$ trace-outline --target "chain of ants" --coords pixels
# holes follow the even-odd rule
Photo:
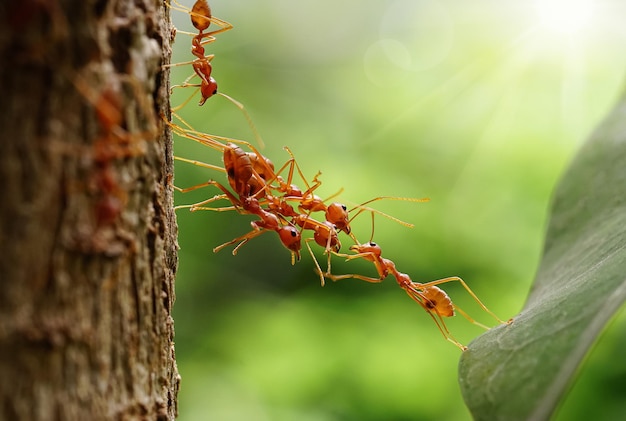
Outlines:
[[[183,193],[209,186],[217,188],[221,193],[195,204],[178,206],[177,209],[224,211],[234,210],[240,213],[255,215],[260,219],[251,222],[252,230],[212,249],[215,253],[234,244],[233,255],[250,240],[266,232],[275,231],[282,244],[291,254],[292,264],[299,260],[304,231],[312,231],[312,237],[303,240],[312,258],[322,286],[327,278],[335,281],[352,278],[374,283],[381,282],[390,275],[395,278],[399,287],[403,290],[428,313],[446,339],[464,351],[468,348],[453,337],[443,319],[453,316],[456,311],[472,323],[487,329],[458,307],[438,285],[451,282],[459,282],[481,308],[499,323],[505,323],[487,308],[461,278],[455,276],[424,283],[415,282],[406,274],[399,271],[393,261],[382,256],[381,246],[371,241],[360,243],[351,230],[351,221],[364,211],[381,214],[405,225],[410,225],[365,205],[384,199],[424,202],[429,199],[400,198],[383,196],[374,198],[348,210],[346,206],[337,202],[326,203],[340,192],[324,200],[314,193],[322,183],[317,173],[308,183],[291,151],[285,147],[290,159],[276,171],[272,162],[249,142],[197,132],[175,113],[190,101],[191,97],[171,110],[178,123],[166,121],[175,134],[220,151],[223,155],[223,166],[207,164],[199,161],[176,157],[177,160],[226,173],[230,189],[219,182],[212,180],[187,188],[174,187]],[[212,75],[212,55],[206,55],[204,46],[215,41],[215,35],[231,29],[232,25],[213,16],[206,0],[197,0],[190,10],[175,1],[170,8],[188,13],[197,33],[181,32],[192,36],[191,51],[196,58],[192,61],[169,66],[191,65],[194,71],[182,84],[172,87],[197,87],[201,95],[200,106],[213,95],[223,95],[241,110],[250,124],[260,145],[262,141],[243,106],[232,98],[217,91],[217,84]],[[355,274],[336,275],[331,273],[331,255],[351,260],[362,259],[373,263],[379,277],[372,277]],[[309,243],[314,243],[323,248],[327,261],[326,271],[322,270]],[[340,253],[339,231],[351,237],[355,244],[350,247],[351,254]],[[208,204],[226,199],[231,205],[213,208]],[[296,172],[306,187],[302,189],[293,182]],[[314,219],[313,214],[323,213],[324,220]],[[193,84],[189,83],[195,76],[201,83]],[[220,29],[207,31],[212,23]]]

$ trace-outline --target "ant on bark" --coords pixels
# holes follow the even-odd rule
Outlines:
[[[175,5],[168,4],[170,8],[184,12],[189,14],[193,26],[198,30],[198,34],[177,30],[177,33],[181,33],[193,36],[192,41],[191,53],[197,58],[187,62],[167,65],[171,67],[191,64],[194,71],[194,73],[185,80],[182,85],[177,85],[171,88],[182,87],[199,87],[202,97],[198,105],[202,105],[212,96],[218,94],[217,83],[212,76],[212,67],[211,62],[214,57],[214,53],[205,57],[205,50],[204,45],[214,42],[216,40],[215,35],[229,30],[234,27],[229,23],[213,16],[209,5],[206,0],[197,0],[191,10],[184,7],[178,1],[174,0]],[[189,82],[194,76],[199,76],[201,84],[189,84]],[[205,33],[204,31],[208,29],[211,23],[219,26],[219,29]],[[192,98],[190,97],[181,105],[173,110],[175,111],[184,106]]]
[[[80,74],[67,75],[77,91],[93,109],[98,127],[98,132],[89,149],[90,162],[93,168],[87,180],[88,191],[94,196],[93,213],[93,232],[78,235],[77,240],[82,247],[93,251],[114,254],[121,252],[132,241],[120,227],[115,227],[126,207],[129,200],[127,188],[123,187],[120,178],[118,165],[121,160],[143,156],[146,152],[146,143],[156,137],[156,128],[152,107],[147,103],[148,99],[143,97],[137,80],[128,75],[120,76],[121,84],[117,86],[107,85],[99,92],[95,91],[90,82]],[[147,130],[130,132],[129,126],[135,126],[134,122],[128,122],[122,113],[121,96],[123,86],[132,88],[133,98],[138,104],[146,121]]]
[[[198,30],[197,34],[190,32],[176,30],[176,32],[192,36],[191,52],[196,58],[191,61],[166,65],[165,67],[171,67],[182,66],[191,64],[194,71],[182,84],[172,86],[170,92],[177,88],[192,87],[200,88],[201,98],[198,105],[202,106],[210,98],[215,95],[222,96],[234,105],[242,112],[248,123],[256,140],[262,148],[264,143],[249,114],[242,103],[227,95],[218,91],[217,81],[212,76],[213,68],[211,62],[215,56],[214,54],[205,55],[205,45],[212,43],[216,40],[215,35],[230,30],[234,27],[229,23],[212,15],[211,8],[206,0],[197,0],[191,9],[184,7],[176,0],[172,0],[175,4],[167,3],[170,8],[189,14],[193,26]],[[173,108],[171,112],[176,112],[181,109],[196,95],[192,94],[179,105]],[[216,30],[205,32],[212,23],[218,26]],[[190,83],[191,79],[197,76],[200,80],[199,84]]]
[[[305,215],[299,214],[289,205],[272,194],[274,190],[293,195],[301,190],[291,183],[292,167],[287,183],[278,175],[290,165],[290,160],[276,173],[270,160],[257,152],[247,152],[232,143],[223,144],[210,137],[191,135],[192,139],[224,151],[224,168],[192,160],[182,159],[179,160],[212,169],[216,169],[227,173],[230,186],[234,190],[234,194],[221,184],[212,180],[185,189],[175,188],[183,193],[212,185],[221,190],[222,194],[195,204],[178,206],[177,209],[188,208],[192,211],[201,210],[223,211],[235,209],[243,213],[258,215],[262,220],[252,222],[252,231],[214,248],[214,253],[229,245],[239,243],[232,252],[237,253],[238,249],[251,239],[261,234],[263,229],[276,231],[285,247],[292,252],[292,264],[300,258],[301,240],[301,232],[295,228],[296,223],[303,229],[317,230],[321,224]],[[219,199],[228,199],[232,206],[217,208],[204,206]],[[324,240],[324,244],[329,243],[331,247],[336,245],[339,241]],[[278,186],[269,184],[278,180]],[[266,205],[267,209],[262,208],[261,204]],[[293,218],[291,223],[287,218]],[[190,137],[188,132],[185,137]]]
[[[300,256],[300,241],[302,230],[312,230],[314,234],[313,240],[330,251],[339,251],[340,244],[334,224],[326,222],[322,223],[310,217],[312,210],[323,210],[327,208],[319,198],[313,195],[313,191],[322,184],[317,174],[314,178],[312,186],[307,182],[292,152],[285,148],[291,158],[276,172],[273,163],[247,142],[205,134],[168,122],[176,134],[223,152],[224,168],[194,160],[178,158],[178,160],[207,168],[225,172],[234,194],[226,189],[222,184],[212,180],[184,189],[175,188],[183,193],[212,185],[220,189],[224,193],[194,204],[178,206],[177,209],[188,208],[192,211],[201,210],[223,211],[228,210],[237,210],[243,213],[254,214],[260,217],[262,222],[253,221],[253,231],[214,248],[215,253],[228,245],[239,243],[233,251],[234,255],[242,245],[262,232],[260,228],[271,229],[278,232],[282,242],[292,253],[292,265]],[[330,217],[339,218],[342,211],[347,219],[346,206],[339,204],[330,204],[331,212],[325,212]],[[296,212],[286,200],[299,201],[308,210],[308,214]],[[204,206],[219,199],[229,200],[232,206],[217,208]],[[292,181],[296,170],[308,188],[305,193]],[[283,237],[279,229],[292,231],[297,224],[301,229],[297,236]],[[247,146],[253,152],[246,152],[234,142]],[[288,169],[286,181],[280,174]],[[332,212],[337,207],[341,212]],[[180,117],[175,116],[188,126]],[[291,218],[292,222],[287,222],[287,218]],[[279,225],[279,221],[286,222]],[[265,205],[267,210],[260,206]]]

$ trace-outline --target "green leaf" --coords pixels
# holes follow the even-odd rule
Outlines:
[[[462,355],[459,366],[459,381],[465,401],[476,420],[540,420],[549,419],[565,393],[582,361],[604,327],[626,300],[626,98],[620,103],[579,152],[560,182],[555,192],[542,260],[533,286],[524,308],[511,324],[494,328],[472,342]]]

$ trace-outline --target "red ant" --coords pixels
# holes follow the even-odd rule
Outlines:
[[[93,107],[100,130],[97,138],[93,143],[93,161],[95,170],[90,177],[89,184],[95,193],[94,215],[96,234],[92,236],[91,247],[97,250],[104,249],[105,236],[111,234],[105,228],[110,227],[116,222],[123,211],[128,201],[128,192],[120,184],[115,165],[116,160],[140,156],[145,153],[144,144],[138,140],[145,140],[155,135],[155,130],[151,121],[153,117],[149,110],[145,113],[151,127],[148,131],[141,133],[129,133],[123,128],[124,118],[121,112],[120,96],[117,90],[110,86],[100,93],[96,93],[87,81],[81,75],[74,75],[70,78],[76,89]],[[138,99],[143,98],[137,86],[137,80],[129,79],[130,84],[135,90],[135,94]],[[150,109],[149,105],[139,101],[146,110]]]
[[[186,9],[175,0],[176,6],[169,5],[171,8],[185,12],[189,14],[193,25],[198,31],[198,35],[186,32],[178,31],[189,35],[193,35],[191,52],[197,58],[191,62],[179,63],[172,66],[192,64],[195,74],[189,77],[181,86],[193,86],[200,87],[202,97],[200,101],[199,105],[203,105],[206,100],[217,93],[217,84],[211,75],[212,71],[211,62],[215,55],[212,54],[205,57],[205,52],[204,45],[214,42],[216,40],[215,35],[229,30],[233,28],[231,24],[213,16],[209,5],[206,0],[197,0],[194,4],[191,10]],[[187,83],[192,77],[197,75],[201,81],[200,85],[191,85]],[[208,29],[211,23],[220,26],[220,29],[204,33]],[[184,104],[177,108],[184,106],[189,99]]]
[[[451,317],[455,315],[455,310],[470,322],[487,330],[489,328],[474,320],[464,311],[453,303],[449,297],[438,285],[450,282],[459,282],[463,287],[478,304],[485,311],[501,324],[505,323],[487,308],[463,280],[459,277],[453,276],[425,283],[413,282],[409,275],[399,272],[393,261],[382,257],[382,251],[379,245],[371,241],[364,244],[356,244],[349,248],[357,254],[350,255],[344,254],[336,254],[349,260],[362,258],[373,263],[378,273],[378,278],[370,277],[357,274],[334,275],[328,272],[319,274],[334,281],[351,278],[355,278],[368,282],[377,283],[381,282],[389,275],[393,275],[399,286],[429,314],[445,338],[463,351],[468,349],[452,336],[443,319],[445,317]]]
[[[185,87],[196,87],[200,88],[201,98],[199,103],[200,107],[212,96],[219,95],[227,99],[243,113],[259,145],[263,146],[263,141],[243,104],[231,97],[218,91],[217,81],[212,76],[212,67],[211,63],[215,54],[205,55],[205,45],[216,41],[215,35],[229,30],[233,28],[231,24],[212,15],[210,6],[206,0],[197,0],[190,10],[181,5],[177,0],[173,0],[176,5],[168,4],[170,8],[184,12],[190,15],[193,26],[198,30],[198,34],[182,31],[177,32],[193,36],[191,53],[197,58],[191,61],[167,65],[166,67],[171,67],[191,64],[194,71],[181,85],[175,85],[171,87],[171,91],[176,88]],[[171,110],[175,112],[184,107],[192,98],[193,94],[182,103]],[[219,29],[204,33],[212,23],[220,27]],[[200,84],[192,84],[188,82],[195,76],[199,76]]]

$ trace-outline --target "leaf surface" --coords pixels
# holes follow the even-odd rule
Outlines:
[[[580,150],[556,188],[541,262],[532,288],[524,308],[509,325],[502,325],[487,332],[472,342],[462,355],[459,366],[459,381],[466,404],[476,420],[542,420],[549,419],[569,386],[578,367],[604,327],[626,300],[626,99],[622,100]]]

